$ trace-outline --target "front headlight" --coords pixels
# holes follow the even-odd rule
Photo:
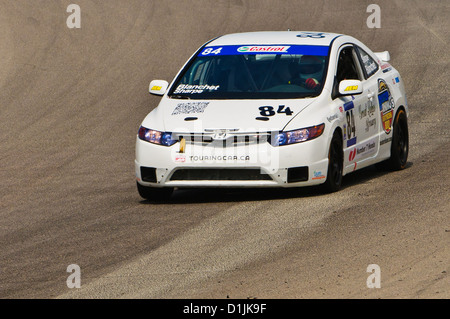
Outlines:
[[[178,141],[172,139],[172,133],[168,132],[162,132],[146,128],[142,126],[139,129],[138,135],[139,139],[155,144],[166,146],[170,146],[176,143]]]
[[[324,132],[325,124],[322,124],[314,126],[286,132],[280,132],[276,134],[272,140],[272,146],[279,146],[292,144],[299,143],[306,141],[311,140],[318,137]]]

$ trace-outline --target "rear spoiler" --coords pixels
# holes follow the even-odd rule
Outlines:
[[[388,51],[383,51],[385,52],[377,52],[373,53],[383,62],[387,62],[390,61],[390,55]]]

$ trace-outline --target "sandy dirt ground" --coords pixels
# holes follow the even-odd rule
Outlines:
[[[68,1],[26,0],[0,0],[0,298],[410,298],[450,298],[450,202],[449,73],[450,5],[449,1],[377,1],[381,8],[381,28],[368,29],[366,8],[372,1],[240,1],[147,1],[141,0],[75,1],[81,7],[81,29],[69,29],[66,24]],[[148,95],[148,83],[154,79],[171,80],[190,55],[205,42],[219,35],[235,32],[288,29],[344,33],[358,38],[375,51],[389,50],[392,64],[400,71],[405,83],[410,111],[410,155],[407,169],[395,172],[370,167],[345,177],[342,191],[331,194],[321,194],[312,189],[268,190],[179,190],[168,203],[152,203],[142,200],[137,193],[134,174],[134,149],[137,130],[144,116],[157,105],[159,98]],[[70,264],[79,264],[81,271],[81,289],[69,289],[66,284]],[[370,264],[378,264],[381,271],[381,288],[369,289],[366,284]]]

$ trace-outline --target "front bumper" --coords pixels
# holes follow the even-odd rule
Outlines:
[[[326,137],[322,136],[313,140],[296,144],[274,147],[267,143],[260,143],[225,146],[221,144],[213,143],[206,145],[200,145],[193,143],[187,143],[184,153],[180,153],[180,146],[178,142],[170,147],[157,145],[136,139],[136,152],[135,169],[137,182],[144,186],[161,187],[177,187],[181,188],[196,187],[293,187],[316,185],[325,182],[328,164],[328,145]]]

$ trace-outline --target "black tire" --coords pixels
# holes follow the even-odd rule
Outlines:
[[[340,190],[342,184],[343,174],[343,145],[342,138],[339,133],[335,132],[331,141],[330,146],[328,158],[329,158],[328,170],[327,174],[327,178],[325,182],[322,186],[324,190],[329,193],[335,192]]]
[[[405,168],[407,163],[409,148],[409,134],[408,130],[407,117],[405,111],[402,109],[400,109],[397,114],[394,122],[393,129],[393,137],[391,147],[391,156],[388,162],[391,169],[396,170],[401,170]]]
[[[140,196],[144,199],[152,201],[165,201],[169,200],[173,192],[173,188],[160,188],[150,187],[144,186],[138,183],[137,184],[137,188]]]

